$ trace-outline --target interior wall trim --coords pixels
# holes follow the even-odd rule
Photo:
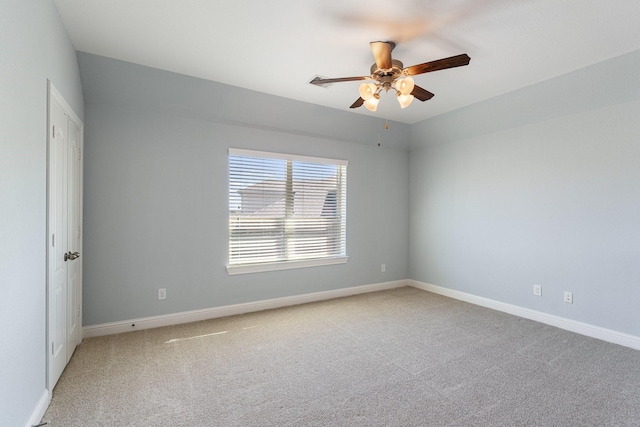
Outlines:
[[[29,419],[25,425],[25,427],[31,427],[40,423],[45,413],[48,408],[51,401],[51,393],[46,389],[45,389],[32,414]]]
[[[88,338],[146,329],[173,325],[247,313],[326,300],[359,294],[379,291],[401,287],[408,286],[408,282],[403,280],[373,284],[339,289],[258,301],[190,311],[134,319],[123,321],[91,325],[83,327],[83,338]]]
[[[601,327],[522,307],[486,298],[463,292],[427,283],[413,280],[408,280],[409,286],[470,303],[532,320],[590,337],[598,339],[638,350],[640,350],[640,337]]]

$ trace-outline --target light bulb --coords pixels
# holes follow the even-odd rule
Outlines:
[[[374,112],[378,109],[377,108],[379,101],[379,94],[378,97],[374,96],[364,102],[364,106],[370,111]]]
[[[403,95],[405,94],[398,93],[397,99],[401,107],[401,108],[405,108],[411,104],[414,98],[414,96],[409,94],[407,95]]]
[[[374,95],[377,89],[376,85],[372,83],[362,83],[359,87],[359,91],[360,97],[364,99],[365,101],[369,100],[374,97]]]
[[[415,85],[414,80],[412,77],[408,76],[407,77],[396,80],[395,85],[396,89],[403,95],[410,95],[413,90]]]

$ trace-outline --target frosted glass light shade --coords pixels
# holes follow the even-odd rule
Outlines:
[[[375,84],[371,83],[362,83],[359,87],[359,91],[360,97],[364,99],[365,101],[369,100],[373,98],[377,88]]]
[[[409,94],[405,95],[400,93],[399,92],[397,98],[401,108],[405,108],[408,106],[413,102],[414,96]]]
[[[413,90],[415,85],[414,80],[412,77],[408,76],[407,77],[396,80],[395,84],[396,90],[402,94],[403,95],[410,95]]]
[[[379,102],[379,98],[373,97],[372,97],[364,102],[364,106],[370,111],[374,112],[378,109],[377,108]]]

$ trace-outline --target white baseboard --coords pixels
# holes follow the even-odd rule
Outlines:
[[[640,350],[640,337],[596,326],[525,308],[458,291],[426,283],[413,280],[408,280],[409,286],[456,299],[510,314],[536,321],[597,339]]]
[[[640,337],[541,312],[451,289],[413,280],[394,281],[300,295],[218,307],[169,314],[87,326],[83,327],[83,337],[87,338],[173,325],[241,314],[331,299],[401,287],[410,286],[427,291],[532,320],[601,340],[640,350]]]
[[[286,297],[198,310],[189,311],[157,316],[140,318],[123,321],[92,325],[83,327],[83,338],[88,338],[138,330],[167,326],[253,312],[337,298],[353,295],[378,291],[408,286],[408,282],[405,280],[395,281],[326,291]]]
[[[51,393],[45,389],[38,403],[31,416],[25,425],[25,427],[31,427],[35,425],[39,424],[46,411],[47,410],[51,400]]]

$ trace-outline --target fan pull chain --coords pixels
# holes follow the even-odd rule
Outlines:
[[[389,129],[388,118],[388,100],[389,98],[388,93],[388,89],[387,92],[385,95],[385,129],[387,130]]]

